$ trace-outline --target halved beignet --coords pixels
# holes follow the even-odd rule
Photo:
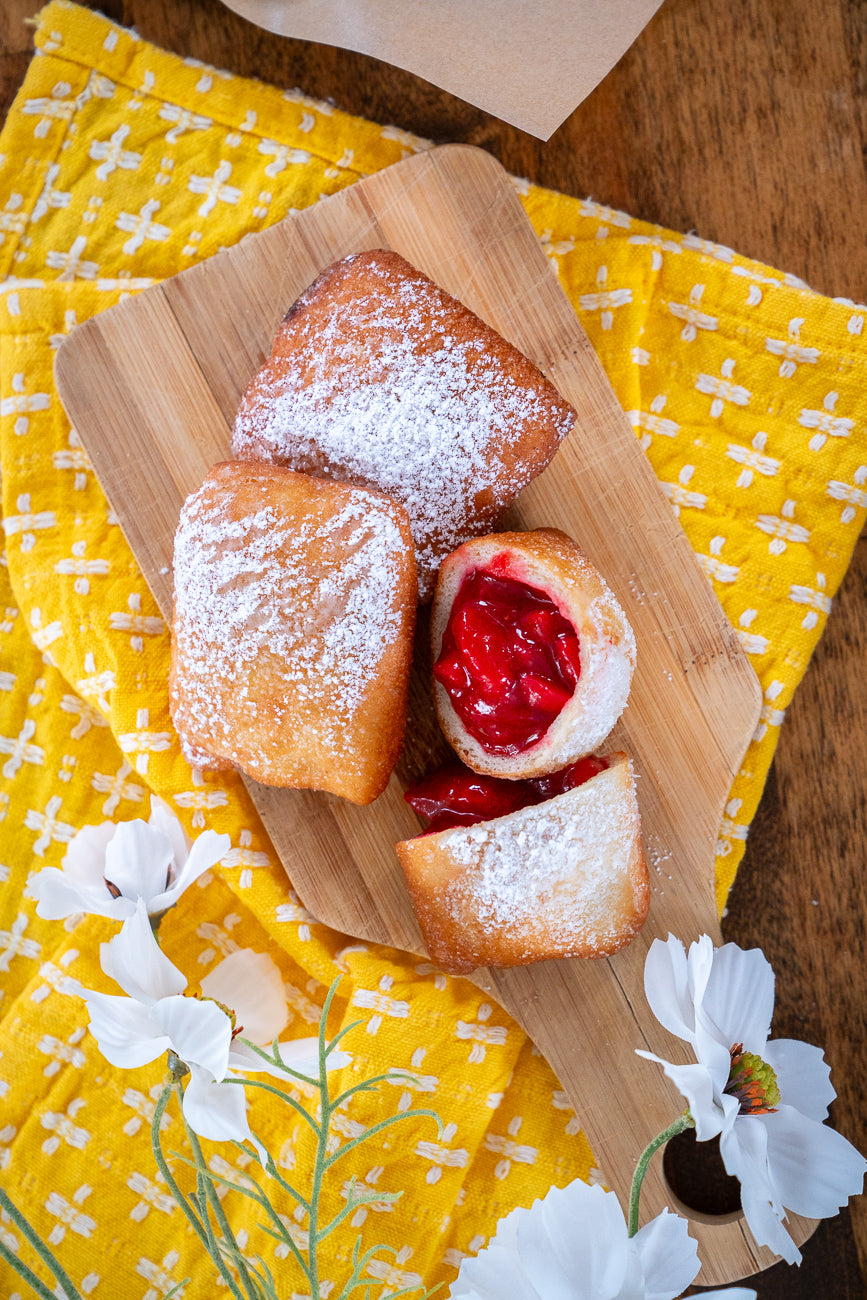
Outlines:
[[[573,423],[575,413],[537,367],[472,312],[392,251],[374,250],[347,257],[326,269],[295,303],[276,332],[272,353],[243,394],[233,432],[232,449],[236,458],[272,461],[300,471],[381,489],[407,507],[415,540],[421,599],[429,599],[440,559],[467,538],[490,530],[499,514],[548,463]]]
[[[492,820],[422,835],[396,845],[422,935],[432,959],[447,972],[467,973],[481,966],[510,966],[563,957],[596,958],[611,955],[627,944],[641,929],[650,906],[649,881],[641,840],[640,819],[631,764],[625,753],[608,756],[608,767],[572,790]]]
[[[478,772],[515,780],[556,771],[596,748],[610,732],[623,711],[629,695],[636,654],[634,635],[622,608],[596,569],[567,535],[551,528],[524,533],[500,533],[468,541],[443,561],[438,578],[431,619],[435,704],[444,735],[466,765]]]
[[[172,716],[187,757],[198,766],[239,769],[265,785],[325,789],[360,804],[371,802],[386,785],[402,744],[416,603],[416,572],[409,523],[403,508],[378,492],[320,480],[270,465],[226,463],[215,466],[181,511],[174,552],[175,595],[169,687]]]

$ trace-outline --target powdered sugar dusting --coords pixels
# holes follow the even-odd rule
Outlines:
[[[224,503],[216,505],[204,488],[185,503],[175,541],[176,654],[181,670],[185,711],[200,735],[215,740],[219,754],[244,764],[235,742],[260,726],[267,711],[275,732],[288,721],[316,732],[314,743],[351,765],[346,733],[377,671],[383,653],[399,636],[402,615],[396,597],[406,546],[389,511],[365,493],[357,493],[333,514],[288,517],[271,503],[240,519],[229,518]]]
[[[581,713],[577,713],[570,734],[571,745],[582,752],[590,752],[605,739],[622,713],[629,698],[636,657],[636,645],[634,633],[621,608],[607,588],[605,594],[591,601],[586,610],[587,621],[597,633],[590,652],[586,654],[582,669],[586,674],[584,681],[579,680],[580,696],[586,705]],[[611,635],[612,627],[617,629],[616,640]],[[586,637],[582,645],[590,651]]]
[[[593,936],[594,946],[602,947],[622,933],[623,919],[618,909],[612,909],[612,892],[619,895],[628,874],[629,854],[625,851],[638,825],[637,807],[630,801],[611,798],[616,775],[604,772],[584,785],[548,801],[490,822],[451,831],[446,845],[454,860],[468,869],[447,905],[459,923],[469,901],[474,921],[486,934],[513,937],[530,926],[530,939],[541,925],[554,946],[568,952],[571,943]]]
[[[367,273],[381,275],[382,289],[350,302],[338,302],[330,316],[293,345],[289,368],[275,371],[240,410],[232,442],[236,456],[265,452],[289,467],[375,486],[402,503],[410,514],[422,592],[427,589],[441,557],[482,529],[469,522],[481,512],[489,523],[496,508],[510,502],[542,466],[519,454],[529,424],[554,428],[554,445],[567,432],[572,420],[549,394],[540,395],[538,372],[534,384],[505,371],[500,357],[490,354],[484,339],[454,328],[453,302],[423,279],[396,280],[373,266]]]

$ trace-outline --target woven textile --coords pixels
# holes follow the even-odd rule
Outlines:
[[[194,983],[236,947],[269,951],[280,964],[291,1008],[290,1035],[308,1036],[334,975],[343,972],[333,1027],[359,1019],[343,1084],[398,1068],[414,1075],[351,1102],[341,1136],[409,1105],[431,1105],[446,1127],[415,1119],[365,1146],[326,1197],[327,1210],[341,1205],[350,1171],[371,1190],[407,1192],[396,1204],[372,1203],[327,1244],[322,1276],[342,1280],[354,1236],[394,1246],[389,1284],[448,1281],[461,1257],[485,1244],[503,1213],[577,1177],[594,1177],[593,1158],[554,1076],[520,1030],[472,985],[443,976],[414,956],[355,942],[316,923],[299,904],[239,780],[193,772],[182,758],[167,704],[168,633],[53,386],[52,351],[76,323],[427,144],[400,130],[354,119],[324,104],[169,55],[91,12],[55,0],[39,16],[36,55],[0,139],[0,442],[6,551],[0,574],[0,1164],[4,1185],[55,1249],[84,1295],[154,1300],[187,1276],[186,1300],[213,1294],[210,1268],[154,1171],[147,1128],[164,1067],[122,1072],[107,1066],[89,1035],[77,987],[110,987],[99,969],[98,943],[114,933],[110,922],[88,918],[76,926],[39,920],[26,885],[31,872],[60,863],[70,837],[85,824],[147,816],[151,792],[162,795],[192,834],[206,826],[231,835],[232,849],[170,912],[159,934],[166,952]],[[515,181],[525,208],[757,673],[766,697],[762,720],[731,793],[717,848],[718,900],[724,905],[766,777],[786,707],[808,663],[864,520],[867,472],[864,307],[817,296],[795,280],[718,246],[644,224],[624,214]],[[310,1162],[309,1135],[270,1103],[256,1100],[250,1121],[289,1171]],[[297,1268],[256,1233],[257,1211],[231,1190],[224,1203],[234,1222],[298,1292]],[[247,1160],[229,1148],[207,1149],[222,1170]],[[166,1146],[183,1147],[177,1117],[168,1120]],[[3,1240],[22,1246],[15,1231],[0,1221]],[[3,1295],[16,1290],[0,1264]]]

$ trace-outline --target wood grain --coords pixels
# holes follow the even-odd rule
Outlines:
[[[628,53],[548,143],[544,145],[402,71],[336,49],[273,37],[241,20],[213,0],[85,0],[167,49],[336,102],[341,107],[440,141],[463,141],[485,146],[512,172],[577,197],[591,197],[678,230],[690,230],[800,276],[820,291],[863,301],[867,292],[867,242],[863,237],[863,213],[867,207],[867,25],[863,0],[668,0]],[[775,1031],[825,1045],[839,1094],[831,1119],[862,1150],[867,1150],[867,1118],[863,1105],[867,947],[864,929],[867,759],[853,737],[864,736],[863,646],[867,640],[867,546],[862,542],[805,680],[787,714],[773,771],[722,926],[726,938],[763,947],[779,974]],[[761,1300],[833,1295],[841,1300],[862,1300],[867,1276],[867,1200],[859,1198],[837,1218],[824,1222],[806,1245],[800,1270],[780,1264],[750,1280]],[[2,0],[0,10],[0,113],[5,113],[27,67],[29,38],[19,19],[38,7],[37,0]]]

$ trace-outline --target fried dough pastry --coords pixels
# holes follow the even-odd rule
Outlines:
[[[172,716],[188,760],[198,767],[234,768],[267,785],[327,790],[358,804],[370,803],[385,788],[402,744],[416,603],[416,569],[408,519],[402,507],[376,491],[325,481],[271,465],[226,463],[215,466],[182,509],[175,540],[174,569],[175,593],[169,687]]]
[[[439,572],[431,618],[435,702],[443,733],[464,763],[478,773],[520,780],[553,772],[594,750],[608,736],[627,704],[636,658],[635,636],[623,610],[603,578],[573,540],[559,530],[546,528],[524,533],[500,533],[469,541],[444,560]]]
[[[477,316],[392,251],[376,250],[350,256],[326,269],[294,304],[276,332],[272,353],[243,394],[233,432],[233,455],[239,459],[273,462],[304,472],[381,489],[407,508],[415,541],[421,599],[429,599],[440,559],[467,538],[490,531],[498,515],[549,462],[574,421],[574,411],[537,367]]]
[[[625,753],[608,755],[609,766],[579,786],[553,798],[494,819],[422,835],[396,845],[418,921],[430,956],[445,971],[464,974],[484,966],[505,967],[564,957],[600,958],[619,951],[640,931],[650,906],[649,879],[641,840],[640,819],[631,764]]]

